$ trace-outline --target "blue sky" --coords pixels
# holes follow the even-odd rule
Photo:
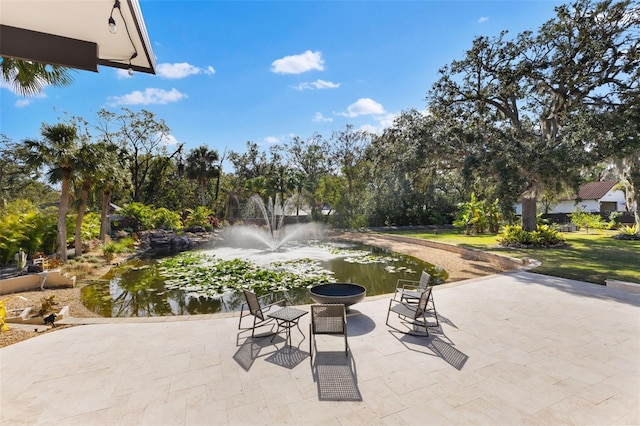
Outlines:
[[[411,108],[424,109],[426,92],[437,78],[438,68],[462,57],[477,35],[495,36],[505,29],[513,35],[525,30],[535,30],[554,15],[555,1],[231,1],[176,1],[140,0],[141,7],[157,63],[157,75],[136,73],[131,77],[124,71],[100,66],[99,73],[79,71],[74,73],[74,84],[64,88],[48,87],[41,96],[29,98],[18,97],[0,82],[0,131],[15,141],[39,137],[42,122],[53,123],[66,114],[82,117],[91,122],[102,107],[119,113],[121,107],[149,110],[164,120],[171,129],[170,143],[183,143],[189,149],[205,144],[218,150],[244,151],[246,141],[253,141],[266,149],[270,143],[287,143],[294,134],[306,139],[316,132],[326,137],[350,124],[357,128],[378,131],[391,124],[395,114]]]

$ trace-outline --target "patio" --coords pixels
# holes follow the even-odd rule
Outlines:
[[[312,370],[309,361],[308,315],[301,320],[305,341],[295,327],[292,332],[294,350],[282,352],[284,337],[250,339],[250,332],[237,333],[237,314],[139,319],[91,319],[92,324],[53,332],[1,349],[0,423],[5,424],[285,424],[413,424],[427,422],[433,424],[640,424],[640,296],[601,286],[524,272],[513,272],[439,286],[433,290],[442,328],[430,330],[430,338],[410,337],[391,331],[385,324],[389,296],[376,296],[354,305],[348,319],[350,357],[344,360],[344,342],[333,336],[318,336],[320,352]]]

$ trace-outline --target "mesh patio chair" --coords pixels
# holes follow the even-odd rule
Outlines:
[[[268,297],[272,297],[272,295],[266,295],[258,298],[255,293],[247,290],[243,290],[246,301],[242,306],[239,321],[238,330],[252,330],[251,336],[254,337],[255,329],[270,324],[274,319],[267,317],[268,313],[274,312],[286,305],[285,300],[277,300],[274,302],[268,304],[264,304],[264,302]],[[251,327],[242,328],[242,319],[248,315],[253,315],[253,323]],[[248,312],[245,311],[245,307],[248,308]]]
[[[317,352],[317,345],[314,338],[317,334],[340,335],[344,335],[345,349],[345,356],[348,356],[347,326],[346,317],[346,310],[344,304],[315,304],[311,306],[310,333],[310,360],[313,364],[313,350],[315,346]]]
[[[396,294],[399,298],[398,300],[410,303],[417,303],[422,293],[427,289],[430,280],[430,276],[426,271],[422,271],[419,281],[412,280],[400,279],[397,281]]]
[[[429,308],[429,304],[432,299],[432,287],[428,287],[420,296],[417,304],[395,299],[390,300],[388,312],[386,320],[386,325],[402,333],[415,335],[428,336],[428,327],[437,327],[439,324],[435,307],[432,309]],[[389,323],[389,319],[392,312],[397,315],[400,320],[408,329],[406,332],[393,326]],[[436,319],[436,324],[430,324],[427,319],[428,314],[434,315]],[[424,335],[421,329],[424,329]]]

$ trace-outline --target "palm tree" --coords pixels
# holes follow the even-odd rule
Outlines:
[[[188,155],[186,161],[186,174],[189,179],[197,180],[200,189],[201,197],[201,205],[206,205],[205,194],[206,186],[208,179],[217,177],[220,173],[220,167],[216,164],[219,158],[217,150],[211,150],[205,145],[201,146],[191,150]]]
[[[54,125],[43,124],[41,132],[43,141],[28,139],[24,141],[26,150],[26,162],[38,168],[44,166],[48,168],[47,176],[50,183],[61,183],[61,193],[58,214],[58,225],[57,240],[59,261],[67,262],[67,243],[66,217],[68,206],[72,175],[77,166],[78,152],[78,130],[75,125],[59,123]]]
[[[33,96],[42,92],[47,85],[52,85],[58,87],[69,85],[73,81],[68,68],[56,65],[51,65],[12,58],[2,57],[0,63],[0,69],[3,78],[10,86],[13,91],[22,96]]]
[[[128,175],[120,160],[120,151],[118,147],[115,143],[107,142],[100,142],[95,144],[97,149],[101,152],[102,159],[100,166],[96,172],[95,179],[97,183],[97,188],[101,193],[101,226],[99,239],[104,243],[110,232],[109,212],[112,192],[114,188],[127,186],[129,182],[127,178]]]
[[[87,203],[91,189],[95,186],[104,168],[107,167],[105,163],[110,160],[105,143],[91,143],[84,141],[80,146],[78,152],[76,172],[79,182],[79,191],[76,220],[74,245],[75,249],[75,255],[78,256],[82,254],[82,237],[81,233],[82,223],[86,209]]]

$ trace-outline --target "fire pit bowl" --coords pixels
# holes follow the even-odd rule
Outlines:
[[[349,306],[363,300],[366,294],[366,288],[358,284],[348,283],[328,283],[315,286],[309,289],[311,299],[316,303],[331,304],[344,304],[348,311]]]

